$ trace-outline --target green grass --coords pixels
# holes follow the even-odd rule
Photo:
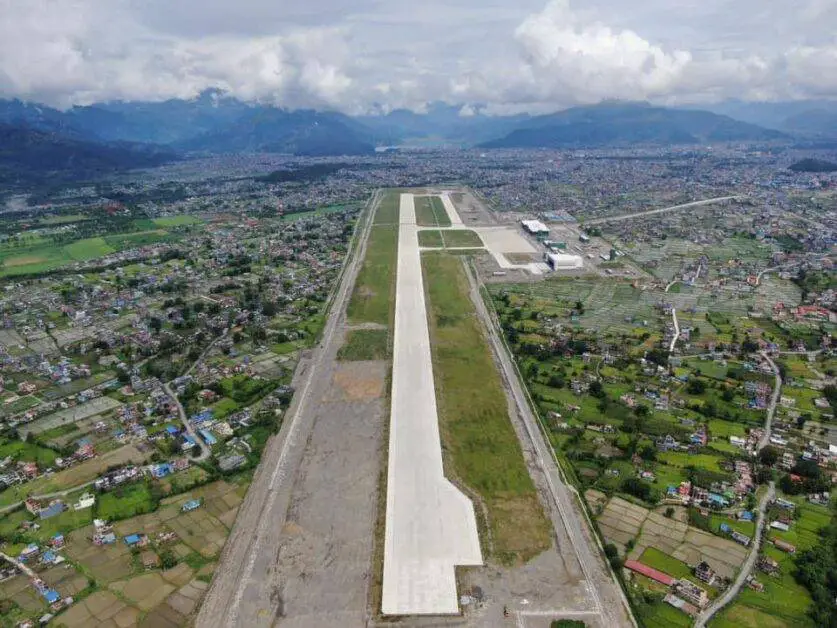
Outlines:
[[[688,615],[664,602],[660,601],[651,605],[645,604],[638,610],[638,614],[641,621],[640,625],[646,628],[687,628],[692,625],[692,621]]]
[[[371,229],[367,245],[366,256],[358,275],[347,311],[349,322],[354,323],[369,322],[388,325],[390,321],[391,308],[395,305],[392,296],[395,283],[398,237],[398,227],[394,225],[376,226]]]
[[[680,452],[663,452],[658,455],[658,460],[675,467],[684,468],[691,466],[704,469],[715,472],[721,472],[723,471],[718,464],[720,457],[708,454],[691,454]]]
[[[483,242],[476,232],[469,230],[447,230],[441,233],[446,247],[454,247],[461,248],[465,247],[472,248],[478,248],[483,246]]]
[[[116,251],[101,237],[95,237],[80,240],[67,245],[64,248],[69,256],[75,261],[84,261],[107,255]]]
[[[109,520],[119,520],[150,512],[155,508],[149,485],[144,482],[137,482],[117,488],[112,491],[99,495],[95,507],[97,518]]]
[[[711,628],[784,628],[791,626],[807,627],[813,625],[806,617],[802,616],[793,621],[789,622],[758,609],[757,609],[737,601],[724,609],[707,625]]]
[[[221,419],[238,410],[240,406],[233,400],[225,397],[220,400],[211,406],[214,418]]]
[[[692,576],[692,570],[683,562],[653,547],[648,547],[644,551],[639,560],[642,563],[678,579],[686,578]]]
[[[79,222],[87,219],[87,216],[80,214],[73,214],[71,215],[56,215],[44,217],[39,220],[39,224],[50,225],[58,225]]]
[[[337,356],[338,360],[347,361],[382,360],[388,358],[388,331],[384,329],[375,329],[371,330],[352,330],[348,332],[345,343],[339,350]]]
[[[435,230],[418,231],[418,242],[420,247],[437,248],[444,248],[444,243],[441,231]]]
[[[20,441],[9,441],[0,444],[0,460],[10,455],[14,461],[19,461],[36,462],[41,470],[53,466],[58,455],[54,450],[33,444]]]
[[[373,222],[375,225],[390,224],[396,224],[399,222],[400,200],[400,193],[396,191],[387,191],[384,195],[376,211]]]
[[[443,203],[439,196],[432,196],[430,199],[430,203],[434,213],[437,224],[442,227],[446,227],[451,226],[450,218],[448,216]]]
[[[170,235],[165,230],[159,229],[154,230],[144,231],[133,233],[125,233],[106,236],[104,239],[108,245],[112,246],[117,250],[144,246],[168,240]]]
[[[507,412],[507,402],[501,382],[473,305],[468,296],[469,286],[460,262],[457,258],[442,254],[424,254],[422,262],[430,312],[431,345],[441,432],[447,467],[454,478],[479,495],[486,507],[494,554],[498,560],[510,562],[527,560],[550,547],[550,525],[543,512],[535,488],[524,462],[521,449]]]
[[[153,224],[162,227],[172,227],[202,223],[204,221],[194,216],[185,214],[174,216],[167,216],[153,219]]]
[[[416,223],[418,226],[433,227],[439,226],[434,210],[429,197],[416,197],[414,200],[415,207]]]
[[[291,222],[305,218],[310,218],[325,214],[341,212],[353,208],[351,205],[332,205],[322,207],[308,211],[296,212],[285,214],[281,217],[281,222]]]
[[[437,226],[448,227],[451,223],[440,197],[436,196],[420,196],[415,198],[416,222],[417,226],[433,227]]]

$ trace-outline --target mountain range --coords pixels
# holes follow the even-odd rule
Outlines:
[[[506,136],[481,144],[486,148],[556,148],[618,146],[641,144],[686,144],[740,141],[768,141],[789,139],[784,133],[735,120],[729,117],[705,111],[669,109],[644,103],[616,103],[606,102],[598,105],[573,108],[553,114],[532,118]]]
[[[379,146],[428,143],[489,148],[552,148],[618,146],[638,144],[668,145],[738,141],[785,141],[800,137],[829,139],[837,137],[837,105],[828,102],[755,104],[731,102],[715,105],[713,111],[665,108],[643,103],[610,102],[573,108],[543,116],[489,116],[482,109],[431,102],[422,114],[404,110],[354,117],[331,111],[290,110],[238,100],[218,90],[208,90],[191,100],[173,99],[160,102],[115,102],[73,107],[64,111],[18,100],[0,100],[0,183],[11,186],[32,184],[45,177],[88,178],[119,169],[148,167],[195,154],[271,152],[311,156],[371,154]]]

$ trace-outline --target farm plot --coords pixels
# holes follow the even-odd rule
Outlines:
[[[690,566],[694,566],[703,560],[707,561],[720,576],[732,578],[745,560],[746,548],[732,541],[718,537],[678,521],[667,518],[660,514],[630,503],[618,497],[613,497],[598,518],[597,522],[607,542],[613,543],[622,549],[632,539],[635,543],[630,558],[639,558],[648,547],[654,548]]]
[[[122,406],[120,402],[108,397],[103,396],[71,408],[64,409],[23,425],[17,429],[24,439],[29,433],[37,434],[65,425],[70,424],[90,418],[94,416],[103,414]]]

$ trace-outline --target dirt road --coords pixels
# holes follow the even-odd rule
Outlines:
[[[335,609],[360,607],[363,616],[366,604],[363,574],[357,568],[368,564],[369,548],[363,548],[362,534],[349,526],[344,526],[357,537],[334,544],[324,543],[318,565],[326,570],[336,563],[333,553],[341,551],[357,556],[350,576],[344,578],[347,590],[352,579],[361,586],[361,592],[348,594],[332,587],[315,600],[313,595],[300,604],[298,598],[306,593],[305,587],[298,585],[306,579],[306,569],[300,565],[313,542],[299,523],[310,520],[306,505],[321,495],[331,500],[331,504],[318,504],[327,528],[336,529],[338,524],[332,517],[352,517],[338,506],[340,496],[354,494],[346,481],[354,471],[350,462],[343,462],[330,477],[315,476],[313,470],[325,466],[339,454],[352,451],[351,443],[341,450],[333,432],[346,429],[344,425],[326,423],[341,417],[323,417],[321,405],[331,390],[335,356],[342,339],[342,325],[346,304],[362,260],[375,209],[382,195],[377,192],[362,217],[356,240],[346,261],[339,285],[336,289],[320,345],[312,350],[310,356],[300,362],[294,381],[296,393],[279,434],[270,440],[227,543],[209,591],[196,620],[199,627],[271,626],[289,614],[289,601],[296,601],[302,607],[293,620],[283,620],[283,624],[303,626],[328,625],[356,625],[357,616],[341,616],[338,611],[324,619],[325,614],[304,616],[319,603]],[[294,593],[287,592],[281,578],[293,570],[297,575]],[[307,550],[288,543],[288,534],[298,531],[298,537],[309,543]],[[378,459],[361,451],[371,461],[373,478],[377,472]],[[365,497],[374,499],[374,483],[372,489],[362,486]],[[326,432],[322,434],[313,429],[317,420]],[[349,439],[350,433],[344,433],[343,443]],[[368,438],[361,442],[371,448]],[[374,507],[368,515],[374,518]]]

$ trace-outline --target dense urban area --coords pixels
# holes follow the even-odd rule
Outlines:
[[[258,593],[273,605],[268,619],[241,611],[241,625],[272,625],[273,616],[302,618],[296,598],[322,614],[319,625],[341,625],[334,591],[349,587],[360,617],[382,623],[384,544],[387,412],[394,353],[396,270],[406,211],[414,209],[420,263],[445,473],[474,504],[484,564],[457,568],[458,610],[469,625],[594,626],[806,628],[837,625],[837,524],[832,488],[837,478],[837,276],[834,271],[837,228],[837,174],[790,167],[806,159],[834,159],[833,150],[744,142],[663,148],[395,150],[338,158],[261,154],[207,157],[3,196],[0,235],[0,626],[211,626],[201,614],[251,603],[234,586],[257,578],[263,557],[277,559],[282,587]],[[302,462],[286,462],[285,442],[295,443],[296,415],[311,435],[296,442]],[[294,482],[287,496],[275,489],[286,475]],[[275,532],[260,522],[281,509]],[[353,570],[327,567],[350,555]],[[346,421],[326,427],[323,415]],[[341,537],[340,526],[362,531]]]

